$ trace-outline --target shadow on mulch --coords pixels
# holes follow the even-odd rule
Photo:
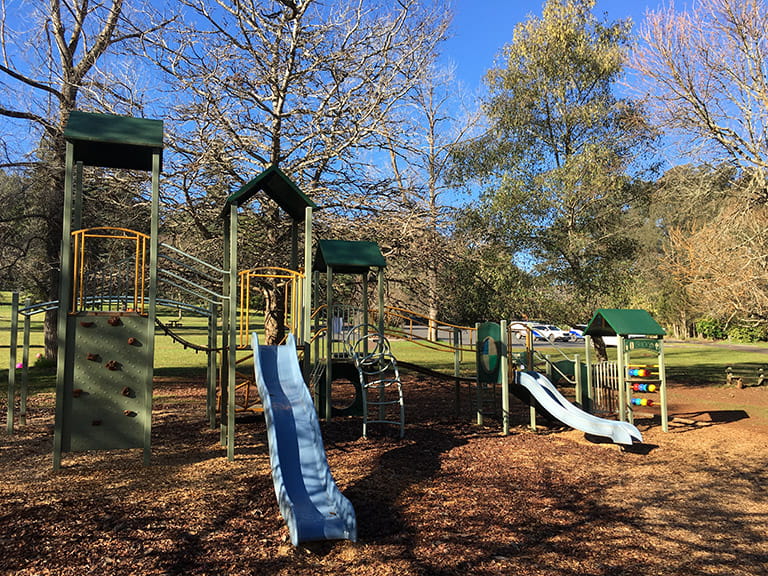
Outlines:
[[[750,418],[749,414],[743,410],[716,410],[714,411],[707,411],[683,413],[676,415],[679,417],[705,422],[714,423],[730,423]]]

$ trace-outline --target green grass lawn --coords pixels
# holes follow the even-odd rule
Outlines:
[[[768,366],[768,344],[724,346],[701,343],[668,342],[664,346],[668,380],[700,385],[722,385],[725,381],[725,370],[727,366],[747,367],[755,372],[762,366]],[[155,373],[159,376],[200,376],[205,374],[207,358],[205,353],[197,353],[193,350],[182,346],[159,331],[155,342]],[[392,341],[392,349],[397,358],[448,374],[454,374],[454,353],[431,349],[407,341]],[[0,390],[6,391],[9,358],[10,328],[10,293],[0,292]],[[207,344],[207,319],[201,317],[183,316],[182,326],[175,331],[186,340],[203,345]],[[53,368],[39,369],[33,367],[30,371],[30,384],[33,391],[55,388],[55,374]],[[42,352],[42,313],[32,317],[31,347],[30,356],[33,364],[36,353]],[[474,353],[465,351],[461,357],[461,373],[469,377],[474,374]],[[165,323],[178,317],[176,310],[160,309],[158,316]],[[556,351],[543,346],[539,349],[544,353],[550,353],[555,361],[562,358]],[[568,348],[568,354],[579,354],[584,359],[584,348]],[[512,353],[521,353],[523,348],[515,343],[511,349]],[[22,335],[20,329],[18,359],[21,360],[21,343]],[[609,354],[615,357],[615,349],[609,349]]]

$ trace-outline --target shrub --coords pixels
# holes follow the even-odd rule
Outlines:
[[[724,339],[728,336],[722,324],[719,320],[711,318],[702,318],[696,322],[696,330],[699,336],[708,339],[718,340],[719,339]]]
[[[48,370],[56,368],[56,360],[50,360],[46,358],[40,353],[37,353],[35,359],[33,366],[38,369]]]
[[[766,339],[766,331],[765,327],[751,324],[741,324],[736,324],[728,329],[728,337],[730,341],[741,343],[752,343],[764,340]]]

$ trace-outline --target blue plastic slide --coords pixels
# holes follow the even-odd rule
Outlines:
[[[583,411],[569,402],[545,376],[536,372],[522,371],[518,373],[517,383],[528,391],[543,409],[554,418],[570,427],[595,436],[610,438],[615,443],[620,444],[631,445],[633,441],[642,442],[642,436],[638,429],[630,423],[603,419]]]
[[[273,482],[280,510],[288,526],[292,545],[297,546],[303,542],[344,539],[356,541],[357,531],[355,511],[350,501],[342,495],[332,477],[327,461],[318,421],[309,391],[303,379],[297,356],[294,337],[290,335],[285,346],[259,346],[257,335],[253,333],[252,342],[257,386],[262,400],[267,427]]]

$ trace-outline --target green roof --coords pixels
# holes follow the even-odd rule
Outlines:
[[[90,166],[151,171],[153,154],[159,152],[162,160],[163,136],[163,122],[159,120],[77,111],[72,111],[70,115],[64,131],[64,136],[67,141],[72,143],[74,150],[74,161]]]
[[[375,242],[367,241],[319,240],[314,263],[314,271],[327,272],[330,267],[334,273],[365,273],[371,268],[386,268],[386,261],[380,250],[379,246]]]
[[[605,336],[638,334],[648,336],[662,336],[666,334],[665,330],[660,326],[646,310],[638,309],[598,309],[590,321],[584,333],[593,336]]]
[[[309,199],[277,166],[273,165],[245,184],[236,192],[227,197],[227,207],[233,204],[240,206],[249,200],[261,190],[296,221],[303,221],[305,217],[305,207],[317,208],[316,204]]]

